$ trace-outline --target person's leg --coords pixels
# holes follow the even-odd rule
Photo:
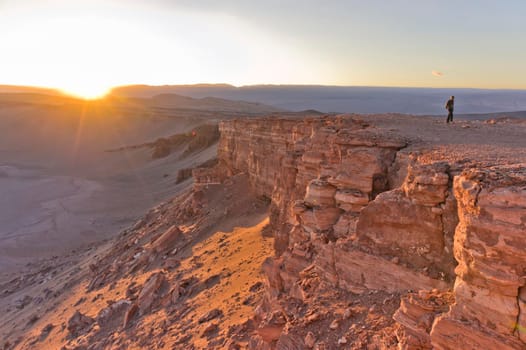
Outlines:
[[[450,119],[451,112],[448,111],[448,113],[446,123],[449,123]]]

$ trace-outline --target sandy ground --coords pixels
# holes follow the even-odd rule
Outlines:
[[[147,210],[179,192],[188,184],[176,184],[178,169],[193,167],[216,155],[214,147],[185,157],[176,152],[163,159],[152,159],[152,150],[147,148],[132,149],[119,152],[106,152],[110,149],[154,141],[158,138],[187,131],[204,120],[197,118],[158,115],[142,108],[124,110],[105,105],[73,106],[53,106],[43,105],[0,106],[0,278],[5,273],[14,271],[35,259],[63,254],[87,244],[104,240],[113,236],[131,224]]]
[[[104,178],[91,179],[71,176],[46,174],[45,170],[9,165],[0,165],[0,273],[11,271],[35,259],[64,253],[76,248],[112,237],[138,219],[145,211],[177,193],[187,184],[176,184],[177,171],[182,168],[195,166],[215,155],[215,146],[207,150],[181,160],[176,154],[157,161],[149,159],[135,169]],[[119,157],[113,153],[111,157]],[[135,152],[145,152],[141,150]]]
[[[187,207],[188,192],[153,209],[132,228],[122,232],[116,239],[103,244],[88,245],[62,256],[40,260],[25,267],[23,271],[0,283],[0,310],[4,310],[4,317],[0,321],[0,338],[19,349],[59,349],[67,343],[69,348],[86,344],[98,349],[109,348],[107,344],[113,344],[120,349],[186,349],[186,344],[194,343],[196,348],[221,348],[226,341],[233,337],[242,344],[247,342],[246,328],[255,306],[262,298],[264,277],[261,267],[264,260],[273,254],[273,239],[264,236],[263,232],[268,223],[267,210],[268,203],[252,196],[245,176],[238,176],[226,185],[213,185],[202,190],[200,197],[200,213],[183,219],[181,215]],[[152,304],[151,310],[142,317],[135,317],[127,327],[121,327],[123,314],[119,314],[106,326],[77,339],[68,337],[67,322],[77,310],[88,317],[97,317],[103,308],[127,298],[134,300],[150,277],[161,273],[167,286],[179,286],[176,299],[162,284],[159,292],[166,293]],[[139,250],[148,255],[148,250],[143,250],[163,231],[174,222],[178,223],[183,235],[176,245],[177,249],[164,256],[153,255],[143,260],[133,257]],[[211,322],[200,321],[212,310],[216,313]],[[101,286],[90,287],[93,280],[105,276]],[[112,262],[115,267],[108,269],[106,264]],[[90,270],[102,268],[94,273]],[[125,261],[132,262],[131,268]]]
[[[96,213],[87,211],[85,203],[102,190],[102,186],[96,182],[88,180],[64,176],[40,176],[36,170],[17,169],[12,166],[1,166],[4,176],[0,178],[0,186],[2,193],[0,200],[0,266],[10,265],[20,258],[31,258],[47,254],[62,245],[57,243],[62,240],[64,245],[68,246],[68,239],[64,239],[62,233],[70,231],[69,240],[76,240],[77,236],[93,236],[94,240],[97,235]]]

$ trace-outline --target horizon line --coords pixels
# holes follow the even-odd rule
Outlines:
[[[493,88],[469,87],[443,87],[421,86],[380,85],[351,85],[329,84],[318,84],[320,83],[305,84],[285,83],[287,84],[277,83],[268,83],[250,84],[238,85],[227,83],[213,83],[199,82],[201,83],[161,84],[157,85],[144,83],[135,83],[119,85],[109,87],[107,95],[111,94],[114,89],[130,87],[222,87],[230,87],[238,89],[250,87],[316,87],[339,88],[366,88],[403,89],[417,89],[440,90],[473,90],[496,91],[526,91],[526,88]],[[4,83],[0,83],[0,88],[29,88],[54,91],[61,94],[70,95],[61,88],[48,86],[36,85],[23,85]],[[9,92],[0,92],[4,94]]]

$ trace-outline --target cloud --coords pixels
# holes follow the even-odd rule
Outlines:
[[[442,77],[443,75],[443,73],[439,71],[434,70],[430,73],[434,76],[437,77]]]

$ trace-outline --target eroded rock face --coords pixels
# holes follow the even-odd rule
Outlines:
[[[476,149],[467,153],[456,144],[445,148],[422,139],[406,142],[397,123],[407,117],[395,117],[385,129],[374,115],[365,122],[359,115],[305,119],[249,119],[223,122],[218,161],[211,167],[193,169],[194,189],[150,211],[131,231],[127,229],[105,257],[90,266],[92,280],[87,288],[97,309],[83,297],[77,302],[83,313],[99,312],[95,320],[77,312],[66,325],[71,334],[62,334],[69,348],[173,348],[284,349],[524,349],[526,345],[526,262],[524,236],[526,229],[526,166],[509,157],[497,167],[493,152],[482,158]],[[238,240],[216,237],[187,257],[188,248],[197,246],[207,231],[231,213],[242,216],[247,208],[258,208],[260,200],[266,209],[270,201],[270,225],[264,229],[265,236],[274,235],[276,255],[271,255],[266,244],[257,249],[268,281],[243,285],[248,297],[233,293],[225,303],[224,290],[238,289],[236,271],[247,269],[247,260],[237,260]],[[62,330],[49,328],[38,325],[38,337],[53,337]],[[243,322],[224,326],[233,320],[232,311],[243,305]],[[229,261],[228,256],[236,257],[230,270],[207,273]],[[38,297],[15,300],[15,306],[40,303]],[[251,185],[262,198],[246,198]],[[248,307],[256,307],[251,318],[246,319]],[[106,291],[112,291],[112,297],[102,304]],[[381,116],[383,123],[391,116]]]
[[[469,170],[456,177],[454,183],[454,192],[458,201],[460,222],[456,230],[454,247],[455,257],[459,263],[456,269],[457,278],[454,289],[455,301],[449,313],[437,320],[431,333],[432,341],[440,349],[451,348],[456,340],[466,338],[475,347],[484,348],[521,349],[525,348],[523,326],[524,314],[522,290],[525,284],[526,254],[524,235],[526,231],[526,169],[522,166],[496,168],[484,170]]]
[[[389,133],[379,132],[358,117],[344,116],[332,118],[317,118],[298,121],[278,119],[225,121],[220,126],[219,164],[225,168],[217,173],[246,173],[257,192],[272,200],[271,219],[278,258],[266,261],[264,269],[268,275],[267,302],[259,311],[259,318],[267,319],[282,307],[289,307],[280,301],[291,298],[305,303],[311,301],[313,286],[329,286],[338,290],[366,295],[378,290],[409,296],[403,299],[395,320],[400,324],[399,349],[455,349],[460,342],[468,348],[504,348],[517,349],[524,346],[525,295],[526,251],[523,237],[526,219],[526,204],[523,168],[463,171],[469,162],[436,160],[422,152],[405,151],[406,140]],[[275,326],[264,338],[288,346],[303,342],[306,336],[294,337],[293,322],[287,322],[281,334]],[[251,343],[262,347],[262,335]],[[318,334],[313,333],[309,338],[309,347]],[[368,344],[387,341],[367,339]],[[420,291],[412,295],[407,291]]]
[[[434,320],[438,316],[448,311],[450,306],[455,301],[452,292],[441,292],[435,289],[430,291],[421,290],[417,293],[410,293],[401,300],[400,308],[396,312],[393,317],[401,326],[397,334],[399,341],[399,348],[408,350],[427,349],[432,349],[431,339],[430,334]]]

